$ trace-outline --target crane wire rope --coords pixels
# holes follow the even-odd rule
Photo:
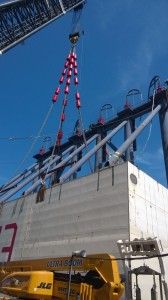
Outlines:
[[[68,86],[67,84],[64,91],[64,98],[62,106],[61,115],[59,122],[58,128],[56,136],[56,140],[54,144],[50,158],[45,175],[43,177],[43,181],[44,181],[49,171],[50,167],[51,166],[53,157],[55,152],[56,146],[58,146],[58,152],[60,149],[60,145],[62,137],[60,139],[59,136],[59,132],[62,132],[62,129],[64,118],[62,119],[65,109],[67,105],[67,96],[69,88],[71,75],[70,72],[72,71],[70,67],[70,63],[71,55],[75,56],[73,55],[74,46],[71,46],[70,53],[67,58],[66,63],[65,61],[64,68],[65,68],[62,72],[62,76],[59,81],[60,84],[58,88],[56,89],[55,94],[53,97],[53,102],[56,102],[58,98],[58,96],[60,92],[60,86],[63,82],[64,81],[64,77],[67,73]],[[68,87],[68,89],[66,92],[66,88]],[[70,76],[69,77],[68,73],[70,74]],[[70,71],[67,72],[67,69],[68,70]]]
[[[79,5],[79,10],[77,7],[77,10],[73,17],[72,24],[72,38],[76,33],[79,34],[80,28],[79,30],[80,25],[81,24],[79,24],[82,11],[83,5],[80,7]],[[85,130],[82,117],[81,109],[81,105],[77,105],[79,118],[79,122],[81,125],[82,130],[82,134],[86,150],[86,153],[88,153],[88,147],[86,139]],[[78,85],[80,89],[81,87],[82,78],[83,62],[84,42],[84,38],[83,37],[84,33],[82,30],[82,41],[81,58],[81,64],[79,80],[79,85],[77,82],[76,87],[76,94],[78,94]],[[89,157],[88,161],[91,173],[93,173],[93,170],[91,162]],[[75,53],[76,51],[76,44],[78,40],[78,38],[73,45],[75,49]],[[70,39],[71,41],[71,38]],[[73,44],[73,41],[72,42]],[[79,100],[80,102],[80,99]]]
[[[151,136],[152,130],[152,121],[151,119],[149,130],[148,136],[146,142],[141,151],[139,155],[138,154],[135,160],[135,162],[138,158],[139,156],[139,159],[141,155],[142,155],[146,148]],[[156,92],[154,89],[153,96],[152,107],[151,112],[152,112],[154,108],[154,105]]]
[[[54,103],[52,103],[47,114],[41,127],[35,139],[32,144],[27,153],[19,166],[16,171],[16,175],[20,169],[23,165],[29,156],[33,149],[42,131],[45,126],[50,115],[53,108]]]
[[[88,153],[88,147],[86,139],[85,130],[83,122],[82,114],[80,106],[78,109],[79,121],[81,125],[82,130],[82,134],[86,150],[86,153]],[[81,59],[81,66],[80,70],[79,83],[79,88],[81,88],[81,82],[82,82],[81,80],[82,76],[83,60],[83,52],[84,48],[83,35],[82,37],[82,44]],[[89,157],[88,161],[91,173],[93,173],[93,170],[90,158]],[[78,89],[76,85],[76,89],[78,93]]]
[[[81,47],[81,58],[80,63],[81,67],[80,68],[79,83],[79,87],[81,90],[82,82],[82,78],[83,64],[83,60],[84,46],[84,36],[83,38],[84,32],[82,32]]]
[[[86,153],[88,153],[88,147],[86,139],[85,131],[82,118],[81,109],[79,108],[78,110],[79,118],[82,129],[82,134],[86,150]],[[88,161],[91,172],[92,174],[93,172],[93,170],[90,158],[89,157]]]
[[[42,138],[43,140],[43,142],[45,142],[45,138],[50,137],[51,139],[51,136],[55,136],[55,133],[46,133],[48,134],[44,134],[39,136],[35,135],[37,136],[29,135],[31,136],[24,136],[20,137],[14,136],[8,137],[10,136],[6,137],[0,137],[0,140],[7,140],[11,141],[22,140],[33,140],[37,138]],[[73,134],[72,131],[68,131],[64,132],[64,134],[68,137]]]
[[[67,86],[67,84],[64,91],[64,99],[62,107],[61,115],[60,119],[57,133],[56,138],[57,136],[56,141],[54,144],[54,145],[50,158],[45,175],[44,174],[43,180],[45,180],[46,176],[49,171],[52,161],[53,156],[55,152],[56,146],[58,146],[58,152],[59,150],[60,144],[62,137],[59,140],[59,132],[62,132],[63,122],[62,117],[64,113],[66,105],[64,103],[64,101],[68,101],[66,97],[69,92],[69,87],[67,92],[66,90]],[[81,106],[80,102],[80,98],[78,90],[78,81],[76,76],[74,79],[74,82],[76,86],[76,106],[78,110],[79,118],[80,123],[82,128],[82,134],[86,150],[86,153],[88,153],[88,148],[86,139],[84,126],[83,123],[82,116],[80,108]],[[71,60],[74,56],[74,60],[75,62],[77,58],[76,53],[76,44],[78,40],[78,36],[76,40],[76,36],[73,36],[71,40],[72,43],[70,53],[67,58],[67,61],[64,66],[66,65],[67,69],[68,67],[70,72],[71,68],[70,70],[71,63]],[[90,159],[88,159],[89,165],[91,172],[92,174],[93,172],[93,170]],[[78,75],[77,74],[77,63],[76,66],[76,73],[74,73],[74,76]],[[67,74],[67,81],[68,79],[68,72]],[[70,80],[68,84],[69,86],[70,84]],[[73,66],[74,67],[74,71],[75,71],[75,67]],[[63,81],[60,82],[63,83]],[[74,37],[74,42],[73,40]],[[83,51],[82,54],[83,56]],[[79,96],[79,100],[78,98]]]
[[[86,139],[85,130],[83,122],[82,113],[80,108],[78,108],[79,121],[81,125],[82,130],[82,134],[84,142],[86,149],[86,153],[88,153],[88,147]],[[81,58],[81,65],[80,69],[79,84],[79,88],[81,88],[82,79],[83,63],[83,58],[84,48],[84,44],[83,31],[82,33],[82,41],[81,45],[82,43]],[[89,157],[88,161],[91,172],[92,174],[93,172],[93,170],[92,165]]]
[[[25,162],[28,157],[33,149],[44,127],[52,110],[53,106],[56,101],[58,97],[59,91],[58,93],[56,92],[53,98],[53,101],[48,112],[44,121],[37,135],[37,136],[34,141],[27,153],[23,160],[19,166],[16,171],[16,175],[20,169]],[[83,5],[79,5],[74,11],[75,12],[73,18],[72,23],[73,21],[73,26],[76,30],[77,26],[79,26],[79,22],[82,11]],[[55,144],[53,148],[52,155],[51,154],[51,159],[52,159],[55,150],[56,144]],[[50,159],[48,168],[47,170],[49,169],[51,162],[52,161]],[[64,111],[65,107],[65,105],[63,108]],[[59,88],[58,88],[59,90],[61,89]],[[60,84],[62,83],[61,81]],[[77,39],[78,41],[78,38]]]
[[[45,181],[45,178],[50,168],[52,161],[55,151],[57,144],[56,146],[56,142],[55,141],[53,148],[50,158],[47,169],[45,174],[44,179]],[[61,122],[62,124],[61,119],[60,117],[58,129],[56,136],[57,138],[58,134],[58,133],[61,128]],[[61,115],[62,115],[64,108],[62,105],[62,110]]]

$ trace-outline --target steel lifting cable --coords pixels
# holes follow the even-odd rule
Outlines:
[[[78,110],[79,118],[79,123],[81,126],[82,130],[82,134],[86,150],[86,153],[88,153],[88,147],[85,134],[85,129],[83,123],[81,109],[80,95],[78,89],[78,83],[79,83],[79,87],[81,85],[82,67],[83,49],[83,36],[82,38],[82,45],[81,62],[81,66],[80,75],[79,79],[80,83],[78,82],[77,74],[78,74],[77,65],[76,66],[74,69],[74,83],[76,87],[76,95],[75,93],[76,101],[76,106]],[[72,22],[72,28],[71,32],[72,32],[69,37],[72,44],[74,48],[75,54],[76,52],[76,44],[78,40],[79,36],[80,28],[80,19],[82,12],[83,4],[81,4],[74,10],[74,14]],[[91,162],[89,157],[88,161],[91,172],[92,174],[93,172],[93,170]],[[82,32],[82,36],[84,34],[83,30]]]
[[[76,66],[76,70],[74,67],[74,83],[76,87],[76,95],[75,93],[76,101],[76,106],[78,110],[79,118],[79,123],[81,124],[82,130],[82,134],[84,142],[86,149],[86,153],[88,153],[88,149],[85,133],[85,129],[83,123],[81,111],[80,92],[79,94],[78,87],[78,83],[79,83],[77,75],[78,74],[77,65]],[[93,170],[90,159],[88,159],[89,164],[91,172],[93,173]],[[76,52],[76,43],[74,46],[75,54]]]
[[[63,100],[62,107],[61,115],[59,123],[58,130],[56,137],[56,141],[54,145],[46,173],[45,174],[44,181],[46,176],[49,171],[52,161],[53,156],[55,152],[56,147],[58,147],[58,150],[61,145],[61,141],[63,137],[63,124],[65,120],[65,113],[66,107],[68,103],[67,96],[69,94],[72,75],[74,75],[74,84],[76,87],[76,91],[75,95],[76,101],[76,107],[78,110],[79,117],[79,121],[82,126],[82,132],[84,143],[86,148],[86,152],[88,152],[88,148],[86,139],[85,134],[85,132],[82,120],[81,109],[80,94],[78,90],[78,83],[79,83],[77,75],[78,75],[76,47],[76,43],[78,40],[78,35],[76,38],[75,34],[70,40],[71,40],[72,44],[70,52],[68,56],[67,57],[62,74],[59,80],[59,86],[56,88],[55,93],[53,97],[53,102],[56,102],[61,91],[61,86],[63,83],[66,75],[66,79],[64,91],[64,96]],[[93,171],[92,166],[90,161],[89,159],[89,163],[91,171],[92,173]]]
[[[78,40],[79,36],[79,31],[76,31],[79,26],[79,22],[83,6],[84,5],[79,5],[74,11],[73,27],[72,34],[70,34],[69,38],[72,44],[70,53],[68,56],[64,65],[64,70],[63,68],[62,74],[59,80],[59,85],[56,89],[54,95],[52,99],[52,104],[50,109],[41,128],[40,129],[36,139],[35,140],[28,152],[26,156],[19,167],[17,171],[19,170],[29,155],[33,148],[41,132],[45,125],[53,107],[53,105],[58,99],[58,97],[60,93],[60,87],[64,80],[65,74],[66,76],[66,83],[64,91],[64,97],[62,106],[62,110],[57,134],[56,141],[53,148],[48,165],[48,167],[44,177],[42,178],[44,179],[48,172],[54,155],[56,146],[60,147],[62,138],[63,136],[63,123],[65,120],[65,110],[68,102],[67,100],[67,96],[69,93],[69,87],[71,82],[72,70],[74,74],[74,83],[76,86],[76,106],[78,110],[80,120],[80,124],[81,122],[83,128],[82,133],[83,131],[83,137],[87,153],[88,151],[87,143],[86,141],[85,132],[82,120],[82,117],[80,109],[81,106],[80,101],[80,95],[77,88],[78,84],[78,80],[77,73],[78,75],[77,65],[76,44]],[[93,172],[90,160],[89,161],[91,172]]]
[[[146,148],[148,143],[151,136],[152,128],[152,120],[150,124],[149,132],[146,142],[141,152],[142,154]],[[153,97],[152,108],[151,113],[153,111],[154,107],[154,105],[155,97],[156,93],[154,89]]]
[[[136,161],[138,157],[139,156],[140,157],[142,155],[146,148],[148,143],[151,136],[152,128],[152,122],[151,120],[148,136],[146,142],[140,153],[140,155],[138,155],[137,156],[135,160]],[[156,91],[154,89],[153,96],[152,107],[151,112],[152,112],[154,108],[155,100]]]
[[[20,137],[14,136],[16,137],[12,136],[14,137],[0,137],[0,140],[7,140],[11,141],[24,140],[31,140],[29,139],[33,140],[37,138],[43,138],[43,143],[46,142],[46,139],[49,138],[54,135],[55,137],[55,132],[54,134],[52,133],[46,133],[48,134],[37,136],[27,136],[23,137],[25,136]],[[64,133],[68,136],[67,137],[72,134],[72,131],[68,131]]]
[[[151,112],[152,112],[154,108],[155,100],[156,93],[162,90],[162,88],[160,84],[160,78],[159,80],[159,84],[157,90],[154,88],[152,99],[152,107]],[[142,154],[146,148],[148,143],[151,136],[152,128],[152,119],[151,121],[149,131],[149,133],[145,144],[140,154]],[[148,100],[149,98],[149,90],[148,92]],[[155,78],[158,76],[153,77]]]
[[[77,67],[77,60],[76,62],[77,57],[75,52],[74,51],[74,43],[71,48],[70,54],[67,57],[67,59],[64,65],[64,69],[62,70],[62,74],[59,80],[59,85],[56,89],[54,95],[52,99],[52,103],[48,113],[35,139],[28,152],[16,171],[17,174],[18,172],[30,154],[36,143],[45,125],[52,110],[54,104],[58,99],[58,97],[60,93],[61,88],[60,87],[61,85],[64,81],[64,76],[67,74],[65,90],[64,91],[64,98],[62,106],[62,111],[60,120],[59,129],[57,135],[56,143],[54,145],[50,160],[48,166],[46,174],[47,174],[48,170],[49,170],[56,146],[60,146],[63,135],[62,127],[65,119],[65,109],[67,105],[68,101],[67,100],[67,95],[69,92],[69,86],[71,82],[72,71],[74,68],[74,76],[78,74]],[[75,36],[72,37],[75,42],[77,42],[79,37],[77,34],[77,37]],[[78,79],[76,76],[74,79],[74,84],[78,84]]]
[[[20,169],[23,165],[33,149],[43,129],[46,124],[47,121],[50,115],[53,108],[54,103],[53,101],[48,112],[42,125],[35,139],[27,153],[25,157],[19,166],[16,171],[16,175]]]
[[[82,32],[81,43],[81,56],[80,67],[79,82],[79,87],[81,90],[82,78],[83,64],[83,60],[84,46],[84,37],[83,39],[84,32]]]
[[[14,137],[1,137],[0,140],[11,140],[9,141],[18,140],[23,140],[30,139],[34,139],[34,137],[33,136],[21,137],[16,137],[12,136]]]
[[[85,129],[83,123],[81,109],[80,95],[78,90],[78,86],[79,81],[80,81],[80,82],[79,86],[81,84],[82,68],[83,47],[83,36],[82,38],[82,45],[81,64],[80,77],[78,82],[78,78],[77,76],[78,72],[77,67],[77,63],[74,67],[74,83],[76,87],[76,95],[75,93],[76,101],[76,106],[78,110],[79,118],[79,124],[81,125],[82,129],[82,134],[86,150],[86,153],[88,153],[88,148],[85,133]],[[72,44],[72,46],[76,54],[76,44],[78,40],[79,36],[80,28],[80,19],[82,12],[83,4],[81,4],[74,10],[74,14],[72,22],[72,28],[71,32],[72,32],[69,37]],[[91,164],[90,157],[88,160],[91,172],[93,173],[93,169]],[[84,32],[82,30],[82,36]]]
[[[56,141],[53,148],[48,165],[47,172],[46,170],[44,180],[48,172],[52,162],[52,158],[53,158],[55,152],[56,146],[60,147],[61,145],[61,141],[63,137],[63,123],[65,120],[65,113],[66,107],[68,103],[67,96],[69,92],[69,88],[71,81],[72,72],[74,65],[76,68],[77,64],[76,59],[76,55],[73,51],[73,48],[71,48],[71,50],[66,59],[63,70],[62,69],[62,74],[59,80],[59,84],[55,91],[54,95],[52,99],[53,103],[55,103],[58,99],[59,95],[61,91],[61,86],[63,83],[66,75],[66,82],[64,92],[64,96],[62,106],[61,116],[60,119],[57,133],[56,137]]]
[[[84,142],[86,149],[86,153],[88,153],[88,147],[86,139],[84,126],[83,123],[81,111],[80,107],[79,106],[78,111],[80,123],[82,127],[82,133]],[[88,160],[91,172],[93,173],[93,170],[92,165],[90,159],[90,157]]]

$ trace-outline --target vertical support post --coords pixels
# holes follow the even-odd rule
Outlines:
[[[161,274],[159,274],[159,279],[160,293],[160,299],[163,300],[163,296],[162,285]]]
[[[53,186],[56,182],[57,172],[53,173],[53,175],[49,178],[49,182],[48,187],[52,187],[52,184]],[[52,167],[55,168],[57,163],[58,162],[55,162]]]
[[[73,173],[70,177],[70,181],[71,181],[77,178],[77,171]],[[77,155],[76,155],[72,158],[71,162],[72,162],[74,165],[76,161],[77,163]],[[77,146],[76,147],[75,145],[74,150],[77,150]],[[73,151],[72,150],[72,152],[73,152]]]
[[[43,162],[41,159],[39,162],[39,167],[38,171],[39,171],[37,174],[37,176],[33,179],[32,184],[32,185],[38,181],[40,179],[40,170],[43,166]],[[32,194],[37,192],[38,190],[38,185],[37,188],[36,186],[32,192]]]
[[[128,120],[128,121],[124,127],[124,139],[125,141],[131,136],[132,132],[131,120]],[[130,161],[130,162],[134,163],[133,147],[133,144],[132,144],[126,149],[125,153],[126,161]]]
[[[162,144],[164,156],[165,167],[167,182],[167,187],[168,185],[168,99],[164,98],[161,101],[161,110],[159,112],[160,128],[161,130]]]
[[[69,300],[70,294],[70,288],[71,282],[72,270],[73,260],[74,256],[72,255],[70,260],[69,271],[69,277],[67,290],[66,295],[66,300]]]
[[[36,176],[32,182],[33,185],[36,181],[38,181],[39,180],[39,176],[37,176],[37,178]],[[37,192],[38,188],[37,186],[32,192],[32,194]]]
[[[138,284],[138,274],[136,274],[136,300],[141,300],[141,290]]]
[[[153,275],[153,285],[151,289],[151,300],[157,300],[157,292],[156,287],[155,276],[155,272]]]
[[[97,171],[101,168],[102,164],[102,148],[100,148],[95,155],[95,172]],[[100,144],[98,143],[101,142],[101,135],[100,133],[96,139],[96,145]]]

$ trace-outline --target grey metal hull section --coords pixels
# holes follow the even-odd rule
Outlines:
[[[36,194],[29,196],[20,198],[4,205],[1,212],[0,225],[2,228],[0,237],[0,261],[5,261],[10,258],[8,251],[4,253],[4,248],[10,246],[13,235],[14,229],[6,229],[5,226],[9,224],[17,224],[17,230],[10,259],[14,260],[62,256],[69,255],[75,250],[84,249],[89,253],[94,253],[109,252],[116,256],[118,252],[116,243],[118,239],[128,239],[129,235],[128,198],[128,187],[127,164],[123,164],[112,168],[105,169],[97,173],[60,185],[58,185],[46,191],[44,202],[36,204]]]
[[[117,246],[117,240],[132,240],[135,238],[152,238],[157,237],[161,242],[164,253],[168,253],[168,190],[133,165],[127,162],[121,165],[116,165],[115,167],[102,169],[100,172],[56,186],[46,191],[44,202],[36,203],[37,194],[33,194],[29,196],[22,197],[6,204],[1,208],[0,225],[0,261],[34,259],[49,257],[70,256],[73,250],[78,250],[85,249],[87,254],[96,253],[110,253],[119,258],[119,252]],[[150,299],[150,292],[153,282],[153,276],[140,276],[138,281],[142,291],[142,295],[143,299]],[[138,267],[145,264],[156,271],[161,272],[157,257],[146,261],[131,261],[131,269]],[[165,278],[168,278],[168,258],[164,256],[163,260],[165,272]],[[123,273],[122,262],[119,262],[120,272]],[[133,287],[137,278],[133,278],[132,285]],[[156,277],[156,283],[159,287],[159,283]],[[157,299],[161,299],[159,293]]]

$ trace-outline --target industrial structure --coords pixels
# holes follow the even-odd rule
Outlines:
[[[37,191],[43,180],[47,181],[48,187],[52,187],[56,183],[62,184],[68,180],[76,179],[78,173],[81,174],[80,170],[84,164],[89,160],[91,172],[98,171],[104,166],[113,166],[118,163],[130,161],[134,164],[134,153],[136,150],[136,138],[155,116],[158,112],[159,116],[161,133],[167,181],[168,183],[168,135],[167,131],[168,125],[167,98],[167,88],[161,85],[159,76],[155,76],[150,83],[148,95],[148,100],[137,105],[129,103],[129,96],[137,94],[137,90],[132,90],[128,93],[126,103],[123,109],[120,111],[107,122],[103,120],[101,113],[97,124],[91,124],[90,129],[85,132],[81,130],[79,125],[76,126],[74,135],[70,137],[67,141],[61,144],[61,140],[63,135],[63,124],[65,116],[65,110],[67,103],[66,97],[70,86],[67,83],[70,79],[68,74],[72,75],[72,67],[77,74],[77,68],[73,67],[71,63],[67,60],[67,67],[63,70],[67,75],[66,83],[64,93],[64,100],[62,106],[62,113],[60,119],[60,126],[58,130],[57,139],[55,144],[45,153],[42,148],[39,154],[35,155],[36,163],[17,175],[1,187],[0,202],[4,203],[19,191],[24,189],[24,194],[27,195]],[[118,149],[116,147],[111,140],[114,136],[123,129],[124,127],[124,141]],[[150,113],[143,122],[136,128],[136,119],[148,113]],[[76,93],[76,107],[80,113],[80,95],[78,91]],[[60,92],[60,87],[58,87],[55,92],[52,105],[56,102]],[[108,158],[106,151],[106,145],[112,148],[113,154]],[[90,160],[92,156],[95,156],[95,163],[93,167]],[[60,81],[62,85],[63,79],[61,75]],[[74,80],[77,82],[77,78],[75,74]],[[93,145],[88,149],[89,144]],[[77,61],[73,57],[74,63]],[[76,55],[73,51],[72,56]]]
[[[124,299],[141,299],[140,293],[144,299],[149,299],[151,293],[151,299],[168,299],[167,279],[168,275],[168,234],[167,230],[168,210],[167,202],[168,192],[166,188],[160,185],[154,180],[134,166],[134,152],[136,148],[136,138],[158,112],[159,114],[165,160],[165,167],[167,171],[167,137],[166,133],[167,111],[167,88],[162,86],[158,76],[151,81],[149,91],[149,99],[138,106],[131,106],[127,99],[124,109],[106,123],[103,119],[101,113],[97,124],[91,124],[89,130],[85,132],[80,131],[79,122],[77,122],[73,136],[69,138],[67,142],[61,144],[61,135],[62,127],[59,126],[56,143],[46,153],[42,148],[39,154],[35,155],[37,162],[32,165],[5,184],[1,189],[0,248],[0,262],[20,261],[20,267],[26,261],[38,259],[66,256],[78,249],[85,249],[88,254],[110,253],[119,259],[120,276],[125,278],[125,288]],[[112,142],[112,137],[124,127],[124,141],[118,149]],[[82,176],[82,167],[88,160],[92,171],[86,176]],[[136,118],[148,112],[148,117],[135,129]],[[113,155],[107,157],[106,144],[114,150]],[[18,197],[18,192],[24,188],[24,192]],[[137,93],[136,89],[128,94]],[[14,201],[9,201],[11,197],[15,197]],[[137,260],[144,257],[144,262]],[[146,242],[145,246],[141,246],[144,240]],[[63,120],[64,111],[61,115],[61,120]],[[148,277],[144,284],[144,276]],[[146,264],[145,258],[150,258]],[[134,250],[128,251],[130,246]],[[93,155],[95,160],[90,160]],[[120,259],[126,263],[120,263]]]

